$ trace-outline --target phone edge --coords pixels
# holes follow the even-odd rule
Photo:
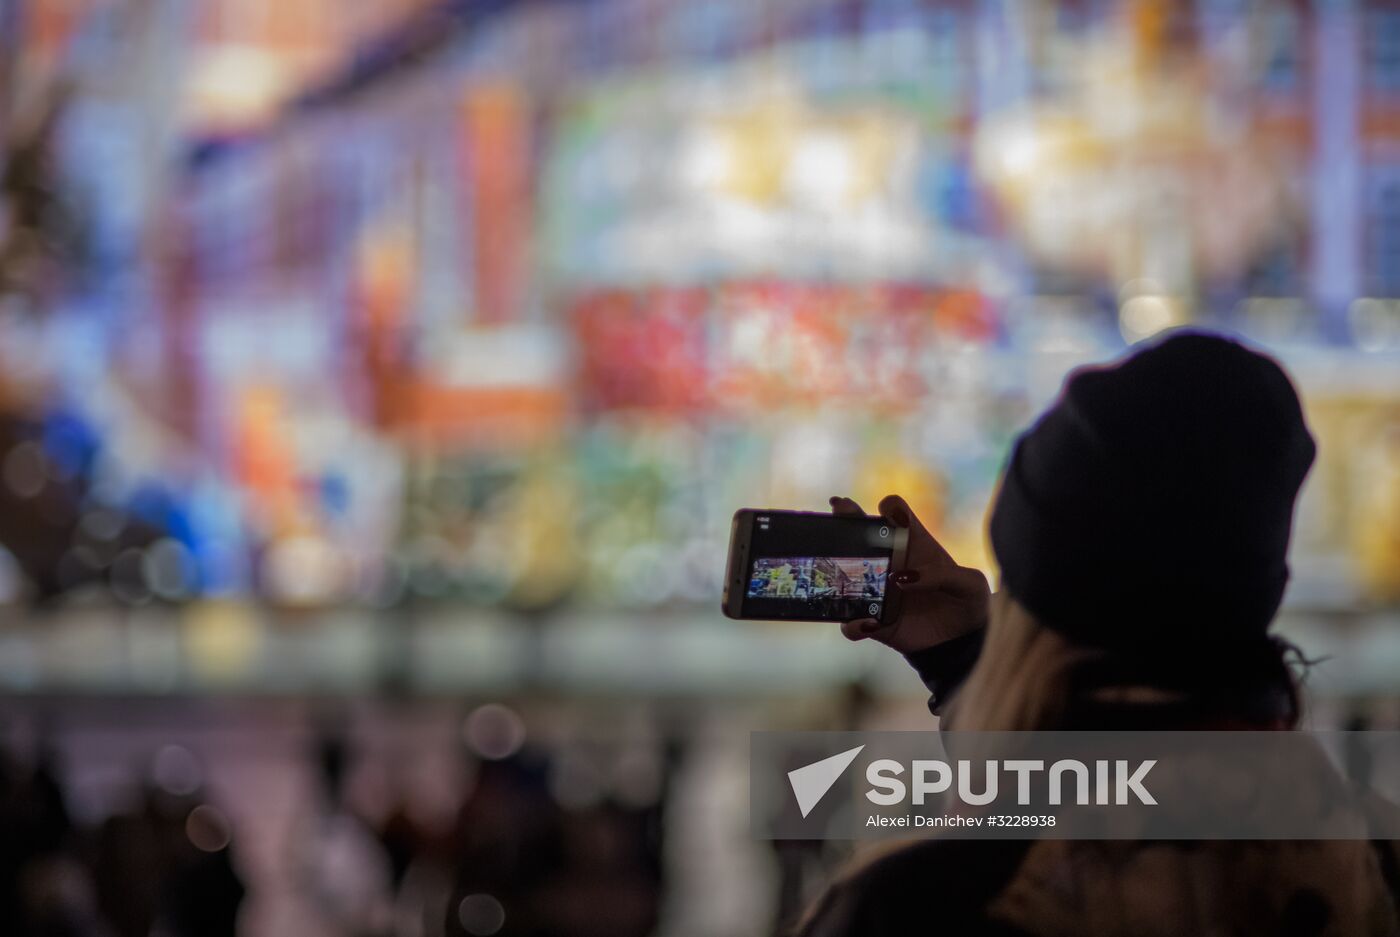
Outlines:
[[[748,554],[751,542],[751,531],[754,509],[742,508],[735,512],[731,525],[731,533],[722,593],[721,610],[726,617],[735,620],[744,620],[742,615],[744,591],[742,580],[748,568]]]
[[[895,573],[907,568],[909,528],[891,524],[894,540],[890,564],[887,575],[880,621],[882,625],[891,624],[900,616],[900,589],[889,580]]]

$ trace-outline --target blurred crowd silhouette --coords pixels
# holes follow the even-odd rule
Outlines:
[[[151,781],[145,785],[128,811],[111,816],[94,829],[75,823],[66,805],[53,754],[48,751],[30,765],[0,751],[0,919],[7,923],[7,932],[26,937],[73,937],[94,935],[233,935],[245,888],[231,861],[229,823],[222,813],[205,803],[199,786],[183,791]]]
[[[447,824],[426,823],[411,790],[396,790],[384,815],[370,818],[351,806],[344,787],[357,752],[339,732],[319,732],[304,755],[319,783],[284,838],[296,890],[312,909],[319,933],[363,937],[455,935],[645,935],[657,930],[665,888],[663,822],[671,780],[682,754],[679,745],[663,743],[658,776],[640,792],[593,787],[575,804],[562,794],[559,758],[525,747],[474,761],[459,794],[455,818]],[[147,759],[127,804],[95,822],[80,822],[70,809],[61,750],[46,742],[30,758],[0,750],[0,920],[5,934],[26,937],[225,937],[250,930],[239,918],[258,889],[247,869],[246,831],[254,828],[211,793],[200,758],[187,748],[169,744]],[[478,728],[478,740],[489,747],[499,727]]]

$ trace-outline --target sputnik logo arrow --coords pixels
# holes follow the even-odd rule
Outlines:
[[[811,811],[820,801],[855,759],[866,745],[861,745],[791,771],[787,774],[803,818],[807,817]]]

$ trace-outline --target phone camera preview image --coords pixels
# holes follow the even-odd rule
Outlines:
[[[736,513],[724,610],[730,617],[747,619],[841,621],[863,618],[883,619],[887,611],[887,581],[896,564],[903,533],[879,517],[853,517],[816,513],[746,509]]]
[[[772,610],[785,612],[784,617],[805,617],[799,613],[806,612],[823,619],[846,620],[859,617],[879,618],[883,607],[886,580],[889,570],[889,558],[869,557],[763,557],[754,559],[746,595],[747,605],[755,600],[778,603]]]

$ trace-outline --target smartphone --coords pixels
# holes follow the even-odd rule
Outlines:
[[[812,512],[742,509],[734,514],[722,605],[726,616],[736,619],[843,621],[867,617],[890,622],[896,613],[889,590],[889,576],[903,566],[908,532],[880,517],[848,516]]]

